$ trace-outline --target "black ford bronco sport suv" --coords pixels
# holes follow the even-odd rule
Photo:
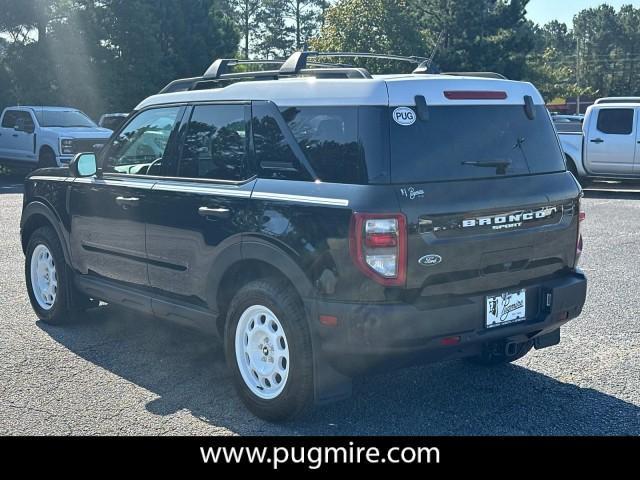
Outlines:
[[[567,169],[552,122],[537,89],[527,83],[509,81],[493,74],[427,75],[421,65],[411,74],[373,76],[363,69],[306,62],[318,53],[297,52],[274,71],[238,72],[231,69],[241,61],[217,60],[202,77],[178,80],[140,104],[99,154],[79,154],[67,168],[41,169],[27,177],[21,228],[28,296],[39,319],[60,325],[102,300],[218,333],[223,338],[228,364],[241,398],[254,414],[272,421],[293,417],[308,405],[348,397],[353,376],[384,364],[463,357],[484,365],[514,361],[533,348],[544,348],[560,342],[560,326],[579,315],[586,297],[586,278],[576,267],[582,249],[579,183]]]

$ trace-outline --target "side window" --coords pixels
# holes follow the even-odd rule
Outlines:
[[[159,172],[159,167],[164,155],[172,133],[181,107],[167,107],[147,110],[134,117],[128,125],[124,128],[106,151],[103,164],[103,171],[130,174],[153,174]]]
[[[22,130],[33,130],[35,126],[32,116],[28,112],[22,111],[17,111],[16,114],[15,126],[19,127]]]
[[[253,107],[253,114],[252,123],[256,160],[260,176],[266,178],[296,180],[311,180],[306,170],[299,162],[270,108],[264,104],[256,103]]]
[[[624,135],[628,135],[632,133],[633,129],[634,113],[635,113],[634,109],[601,109],[598,114],[597,129],[601,132],[607,134]]]
[[[8,128],[13,129],[16,125],[19,111],[11,110],[7,110],[4,115],[1,126],[4,128]]]
[[[319,178],[325,182],[352,184],[366,183],[366,170],[364,164],[363,153],[358,140],[358,107],[290,107],[282,110],[282,114],[293,134]]]
[[[200,178],[238,181],[246,179],[248,175],[247,164],[247,147],[248,143],[247,126],[249,111],[249,107],[244,105],[201,105],[194,108],[191,118],[188,124],[179,165],[178,176],[188,178]]]

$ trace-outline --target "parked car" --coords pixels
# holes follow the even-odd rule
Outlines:
[[[105,114],[100,117],[98,124],[101,127],[106,128],[110,130],[115,131],[122,125],[128,116],[128,113],[112,113],[110,114]]]
[[[205,76],[167,86],[169,92],[144,99],[100,154],[79,154],[67,169],[46,169],[27,177],[21,231],[28,294],[37,316],[45,322],[62,325],[99,299],[217,333],[223,338],[227,361],[240,396],[252,413],[269,420],[286,420],[311,405],[348,397],[353,375],[400,363],[465,357],[483,366],[515,361],[534,348],[547,348],[560,342],[560,327],[580,314],[586,295],[586,278],[577,266],[582,249],[580,186],[569,172],[541,95],[531,84],[500,79],[418,74],[375,76],[359,68],[306,66],[311,52],[297,52],[275,71],[228,73],[224,59],[215,62]]]
[[[581,131],[573,133],[558,131],[561,144],[567,160],[568,168],[584,186],[595,180],[601,180],[636,181],[640,180],[640,135],[638,127],[640,111],[640,102],[634,103],[616,103],[600,102],[588,108]]]
[[[582,124],[584,120],[584,115],[553,115],[552,118],[555,127],[558,132],[582,132]]]
[[[0,121],[0,163],[18,167],[39,168],[67,165],[76,153],[83,152],[98,151],[112,134],[111,130],[98,127],[89,117],[79,110],[65,107],[22,106],[5,108]]]

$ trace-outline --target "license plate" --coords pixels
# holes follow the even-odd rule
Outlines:
[[[486,327],[491,328],[500,326],[525,320],[526,304],[526,298],[525,289],[518,292],[512,293],[503,293],[499,295],[486,297]]]

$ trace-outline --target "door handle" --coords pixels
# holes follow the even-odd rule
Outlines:
[[[599,144],[604,142],[605,141],[599,138],[594,139],[590,140],[591,143],[595,143]]]
[[[16,134],[12,134],[13,137],[17,137],[20,135]]]
[[[211,208],[202,206],[198,210],[199,215],[205,217],[210,217],[227,218],[230,216],[231,212],[228,208]]]
[[[127,197],[117,196],[115,200],[116,204],[121,205],[119,206],[125,207],[136,206],[140,199],[135,197]]]

